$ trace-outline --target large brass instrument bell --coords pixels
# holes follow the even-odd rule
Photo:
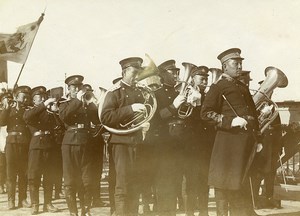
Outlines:
[[[274,67],[270,66],[265,69],[265,74],[266,78],[265,79],[259,88],[255,93],[253,96],[253,100],[255,104],[257,110],[259,114],[258,119],[261,133],[263,133],[272,122],[277,117],[279,113],[277,104],[270,99],[271,95],[273,91],[276,87],[281,88],[285,88],[288,84],[288,80],[285,74],[280,70]]]
[[[182,64],[184,67],[184,75],[182,81],[180,81],[181,83],[181,88],[179,92],[180,95],[184,95],[186,99],[190,93],[189,94],[190,89],[190,85],[189,81],[192,71],[196,69],[197,67],[197,66],[191,63],[183,62]],[[190,116],[194,107],[189,103],[186,100],[178,109],[178,117],[182,119],[184,119]]]

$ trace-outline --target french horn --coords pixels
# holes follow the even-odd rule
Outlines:
[[[143,68],[141,72],[140,71],[135,80],[135,87],[141,90],[144,101],[144,104],[146,108],[146,112],[135,113],[133,117],[119,124],[117,128],[113,128],[106,125],[102,124],[105,129],[111,133],[122,135],[132,133],[142,129],[144,123],[149,122],[152,118],[157,108],[157,101],[155,96],[154,91],[158,89],[161,84],[160,79],[158,79],[158,70],[156,66],[150,57],[146,53],[146,56],[149,60],[149,64]],[[98,114],[101,123],[101,115],[103,107],[103,102],[107,95],[107,91],[98,107]],[[115,85],[119,85],[120,81],[113,85],[113,89]]]
[[[265,69],[265,74],[266,78],[265,79],[262,83],[258,90],[254,93],[253,98],[256,108],[259,114],[258,117],[260,132],[263,133],[279,114],[277,104],[270,99],[271,95],[273,91],[276,87],[281,88],[285,88],[288,84],[288,79],[284,73],[280,70],[274,67],[270,66]]]

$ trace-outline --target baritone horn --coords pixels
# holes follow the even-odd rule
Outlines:
[[[184,75],[182,81],[180,81],[181,85],[180,87],[179,94],[185,96],[186,100],[187,99],[190,93],[190,86],[191,88],[189,81],[192,71],[196,69],[197,67],[197,66],[191,63],[183,62],[182,64],[184,67]],[[178,117],[182,119],[184,119],[190,116],[194,107],[193,108],[192,104],[188,103],[187,100],[182,104],[181,104],[179,108],[178,109]]]
[[[139,89],[142,93],[142,96],[144,100],[143,104],[145,105],[147,111],[139,113],[135,113],[133,117],[125,120],[121,123],[115,128],[109,127],[103,124],[104,128],[108,131],[112,133],[122,135],[132,133],[142,129],[144,123],[149,122],[152,118],[157,108],[157,101],[155,95],[153,91],[157,90],[161,84],[160,79],[158,76],[158,70],[151,58],[146,54],[146,57],[149,61],[149,65],[145,66],[138,74],[135,80],[135,87]],[[101,115],[103,107],[103,103],[99,104],[98,112],[99,118],[101,123]],[[108,90],[103,98],[103,102],[107,95]],[[119,83],[114,84],[119,86]],[[114,88],[115,86],[111,87]]]
[[[285,88],[288,84],[288,79],[284,73],[280,70],[274,67],[270,66],[265,69],[265,75],[266,77],[259,88],[255,93],[253,96],[253,100],[255,104],[257,110],[259,114],[258,117],[260,132],[263,133],[267,128],[274,120],[278,115],[279,113],[277,104],[270,99],[271,96],[273,91],[276,87],[281,88]]]

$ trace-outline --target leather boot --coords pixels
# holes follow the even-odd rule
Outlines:
[[[11,183],[12,182],[7,182],[7,186],[8,202],[8,209],[10,210],[15,209],[15,184]]]
[[[39,211],[39,205],[37,204],[32,204],[31,211],[31,215],[37,215]]]
[[[44,202],[43,211],[45,212],[49,212],[53,213],[58,212],[58,207],[57,209],[54,205],[53,207],[51,200],[52,202],[52,189],[51,185],[45,185],[44,188]]]
[[[38,186],[30,185],[29,184],[30,200],[31,198],[32,208],[31,206],[32,210],[31,211],[32,215],[34,215],[38,214],[39,208],[39,195]]]
[[[68,207],[70,214],[71,215],[78,215],[77,205],[76,201],[76,197],[75,194],[70,187],[65,187],[65,197]]]
[[[200,196],[199,197],[199,216],[207,216],[208,214],[208,194],[204,194]]]
[[[225,200],[219,200],[216,202],[217,210],[217,216],[228,216],[228,202]]]

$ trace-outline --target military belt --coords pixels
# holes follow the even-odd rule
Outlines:
[[[12,131],[13,132],[8,132],[8,135],[13,136],[22,135],[23,133],[22,132],[18,132]]]
[[[69,126],[68,129],[69,130],[85,129],[90,129],[84,124],[74,124],[76,125]]]
[[[50,131],[37,131],[33,133],[33,136],[37,136],[46,135],[50,135],[51,134]]]

